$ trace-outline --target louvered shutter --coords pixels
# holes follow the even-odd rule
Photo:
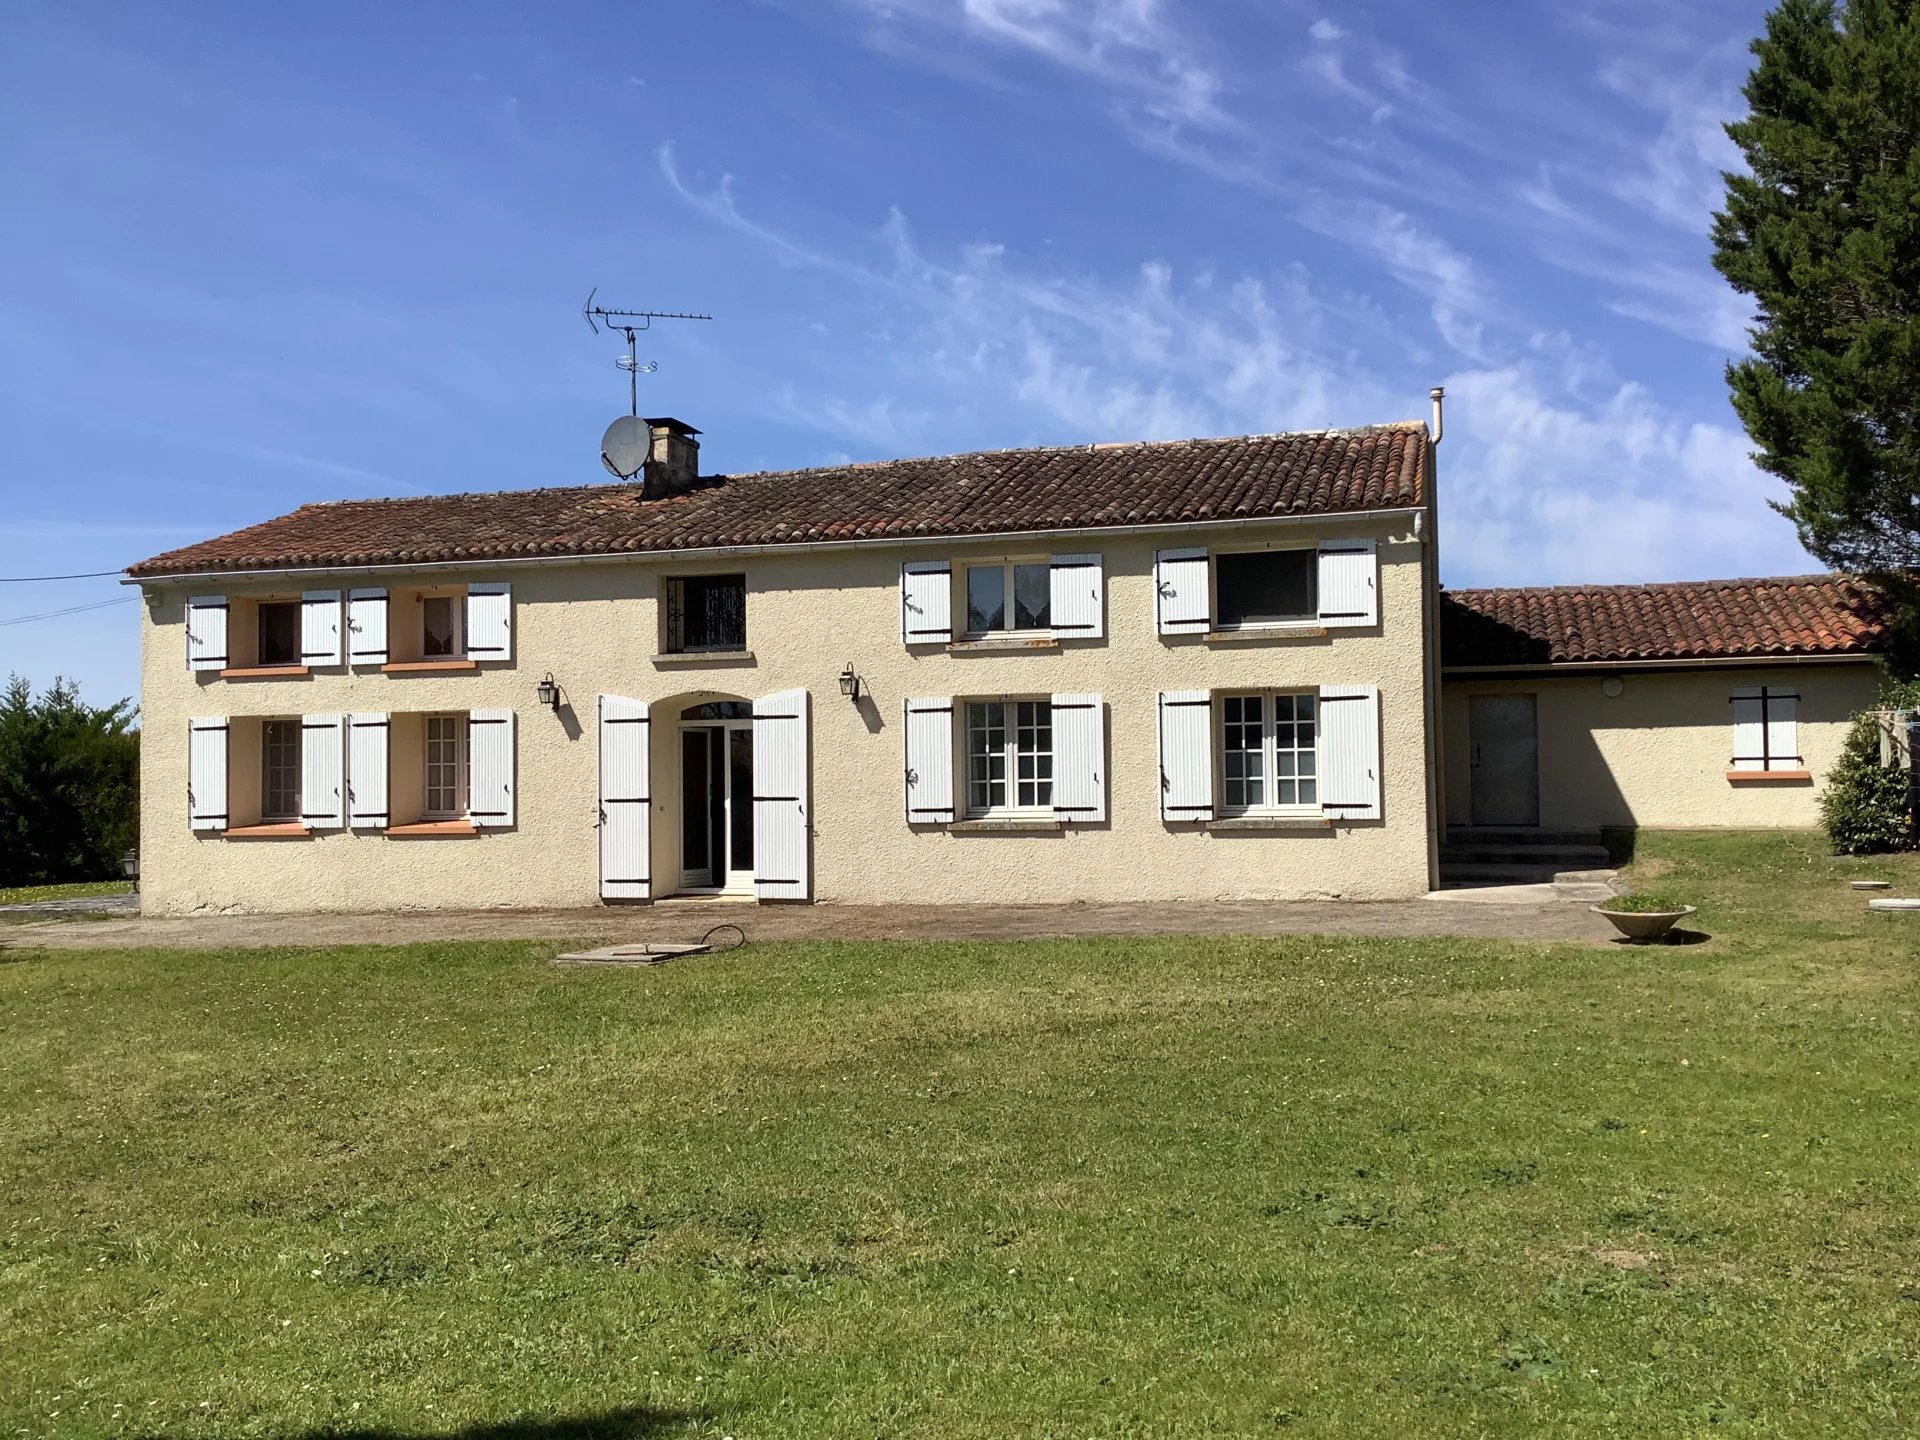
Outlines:
[[[1370,539],[1327,541],[1318,547],[1318,619],[1325,627],[1369,626],[1378,622],[1376,544]]]
[[[808,783],[809,695],[803,688],[774,693],[753,701],[753,776],[755,889],[759,899],[811,899],[810,806]]]
[[[511,586],[504,582],[477,582],[469,585],[466,600],[465,650],[470,659],[490,662],[509,661],[513,658]]]
[[[651,734],[649,706],[642,701],[602,694],[598,701],[599,747],[599,834],[600,896],[607,900],[651,899],[651,801],[650,780]]]
[[[1157,628],[1160,634],[1205,633],[1211,626],[1208,550],[1202,548],[1160,550],[1156,555],[1155,576]]]
[[[302,717],[301,756],[302,773],[301,820],[311,829],[337,829],[343,825],[345,802],[344,762],[345,750],[343,717],[337,714],[310,714]]]
[[[1107,819],[1104,706],[1101,694],[1068,693],[1051,695],[1053,755],[1053,808],[1057,819],[1069,823],[1101,823]]]
[[[1733,769],[1757,771],[1794,770],[1804,768],[1797,737],[1797,692],[1777,687],[1740,687],[1733,691],[1734,735]]]
[[[342,596],[340,590],[303,592],[301,608],[301,641],[302,663],[309,666],[331,666],[342,664]]]
[[[348,592],[348,659],[350,664],[385,664],[389,658],[389,593],[383,588],[358,588]]]
[[[389,716],[383,713],[355,713],[347,717],[347,777],[348,825],[353,828],[385,829],[390,823],[389,778]]]
[[[188,804],[190,829],[197,831],[220,831],[228,828],[228,751],[229,721],[224,717],[198,717],[189,720],[188,775]]]
[[[1374,686],[1322,686],[1318,693],[1320,792],[1322,811],[1332,819],[1375,820],[1382,818],[1379,692]]]
[[[1767,744],[1768,770],[1797,770],[1805,768],[1805,763],[1799,752],[1797,736],[1797,693],[1769,686],[1763,693]]]
[[[1054,555],[1050,560],[1050,621],[1052,630],[1063,639],[1096,639],[1104,637],[1102,557],[1098,554]]]
[[[228,665],[229,604],[225,596],[189,596],[186,611],[187,641],[187,663],[191,670],[220,670]]]
[[[950,561],[906,561],[902,567],[902,642],[908,645],[945,643],[952,640],[952,569]]]
[[[905,809],[909,824],[945,824],[955,821],[954,778],[955,749],[954,730],[954,702],[952,697],[918,697],[904,701],[905,767]]]
[[[469,715],[469,819],[478,828],[506,828],[515,824],[515,711],[502,709],[472,710]]]
[[[1168,822],[1211,821],[1214,817],[1212,745],[1212,701],[1208,690],[1160,692],[1158,706],[1161,815]]]
[[[1764,771],[1767,767],[1767,728],[1761,687],[1743,688],[1735,689],[1732,700],[1734,727],[1732,768],[1736,770]]]

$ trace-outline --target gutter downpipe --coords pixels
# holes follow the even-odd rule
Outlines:
[[[1441,702],[1439,565],[1440,561],[1437,450],[1444,436],[1444,387],[1436,386],[1430,390],[1432,420],[1427,442],[1427,490],[1423,498],[1429,523],[1423,562],[1426,568],[1423,586],[1423,642],[1426,650],[1425,671],[1424,733],[1427,750],[1426,781],[1427,785],[1429,890],[1438,890],[1440,842],[1446,820],[1443,810],[1445,791],[1443,770],[1445,750],[1440,731],[1443,720]]]

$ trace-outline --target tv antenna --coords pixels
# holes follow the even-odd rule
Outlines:
[[[657,368],[657,361],[639,362],[636,350],[636,334],[649,330],[654,319],[711,320],[711,316],[703,313],[642,311],[612,309],[594,305],[597,286],[591,290],[582,310],[583,317],[597,336],[603,324],[608,331],[621,331],[627,341],[627,355],[617,358],[616,364],[630,375],[630,416],[637,417],[637,379],[639,373],[653,373]]]

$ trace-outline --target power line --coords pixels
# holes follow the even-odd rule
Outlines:
[[[122,596],[114,599],[43,613],[14,617],[0,621],[0,627],[11,626],[90,611],[131,602],[139,597],[131,596]]]
[[[0,577],[0,583],[34,583],[92,578],[100,578],[119,575],[121,570],[103,572],[87,572],[71,574],[18,577]]]

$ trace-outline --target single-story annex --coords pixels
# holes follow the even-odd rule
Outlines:
[[[618,904],[692,893],[788,901],[1025,902],[1167,898],[1401,898],[1433,888],[1447,838],[1557,827],[1807,824],[1848,714],[1872,701],[1887,619],[1873,590],[1845,577],[1448,593],[1439,587],[1434,441],[1422,421],[1339,431],[995,452],[742,476],[702,476],[693,427],[662,417],[636,482],[317,505],[129,567],[143,594],[141,879],[148,913]]]

